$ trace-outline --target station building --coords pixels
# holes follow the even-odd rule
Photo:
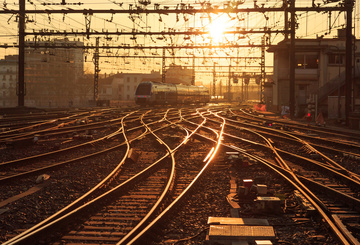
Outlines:
[[[48,108],[55,107],[81,106],[88,102],[91,97],[92,88],[91,84],[84,82],[84,54],[83,49],[77,48],[83,46],[83,43],[79,41],[71,41],[67,39],[56,39],[52,41],[27,41],[26,45],[36,46],[37,44],[43,46],[48,45],[48,48],[25,48],[25,106],[30,107]],[[0,107],[12,107],[17,106],[18,102],[16,91],[18,80],[18,55],[5,56],[0,62],[1,87],[0,85]],[[67,48],[57,48],[67,46]]]
[[[43,48],[25,48],[25,106],[29,107],[46,108],[71,107],[82,107],[94,105],[94,74],[84,74],[84,52],[82,48],[83,43],[79,41],[71,41],[66,38],[64,39],[56,39],[52,41],[27,41],[26,45],[34,46],[38,45]],[[143,81],[149,81],[162,82],[162,77],[160,71],[152,71],[149,73],[120,73],[109,75],[100,75],[98,92],[100,104],[106,105],[110,105],[130,104],[134,103],[134,97],[136,88],[139,83]],[[18,55],[9,55],[0,61],[0,107],[16,107],[18,104],[18,98],[16,92],[18,81]],[[173,83],[191,84],[193,74],[193,70],[179,66],[171,65],[166,70],[166,82]]]
[[[83,49],[77,48],[83,46],[83,42],[77,41],[71,41],[66,38],[64,39],[55,39],[51,41],[44,41],[43,43],[38,41],[27,41],[28,45],[35,46],[40,43],[42,47],[49,44],[49,48],[25,48],[25,78],[26,88],[25,105],[32,107],[65,107],[73,105],[78,106],[84,103],[83,99],[88,100],[87,96],[83,98],[77,94],[81,91],[92,91],[88,86],[84,87],[76,82],[84,76],[84,53]],[[69,48],[58,48],[66,46]]]
[[[0,107],[12,107],[17,106],[18,102],[18,98],[16,95],[16,91],[18,71],[18,58],[16,57],[10,56],[5,60],[0,60]]]
[[[296,102],[295,116],[301,117],[310,110],[321,113],[329,118],[345,118],[345,108],[344,104],[345,100],[345,43],[344,30],[339,30],[338,34],[338,38],[295,39],[295,58],[296,62],[295,77],[295,104]],[[290,40],[283,40],[275,47],[269,48],[268,52],[274,52],[274,66],[273,83],[271,99],[271,110],[280,111],[281,106],[289,106],[289,88],[290,84],[289,79],[289,54]],[[352,111],[356,111],[360,110],[360,82],[359,78],[360,60],[360,40],[354,40],[353,57],[353,72],[352,105]]]
[[[177,65],[171,64],[166,70],[166,83],[182,84],[191,85],[194,75],[194,71],[192,68],[190,69],[186,67],[183,67],[179,65]]]

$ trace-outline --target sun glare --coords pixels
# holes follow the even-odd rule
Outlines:
[[[227,20],[223,18],[218,18],[214,20],[208,25],[208,27],[209,33],[212,39],[212,41],[217,43],[222,41],[223,40],[223,36],[226,28]]]

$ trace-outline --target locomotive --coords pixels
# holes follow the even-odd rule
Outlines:
[[[140,83],[137,87],[135,94],[135,103],[139,105],[146,105],[169,104],[191,104],[202,103],[204,104],[210,102],[210,96],[209,91],[206,87],[202,86],[187,85],[177,84],[169,84],[149,81],[145,81]]]

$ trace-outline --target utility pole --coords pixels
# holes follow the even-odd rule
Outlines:
[[[294,120],[295,108],[295,0],[291,0],[290,7],[291,17],[291,21],[290,26],[291,24],[290,30],[291,28],[290,40],[290,44],[289,57],[290,61],[289,82],[289,90],[290,88],[289,95],[289,100],[290,118]]]
[[[191,85],[195,85],[195,55],[193,55],[192,66],[192,76]]]
[[[213,88],[212,95],[213,93],[213,98],[215,98],[216,94],[216,75],[215,70],[216,62],[214,62],[213,67]]]
[[[231,102],[231,78],[233,77],[231,73],[231,59],[230,62],[229,69],[228,84],[228,101]]]
[[[284,15],[284,26],[285,24],[284,29],[286,31],[288,31],[289,27],[288,15],[288,11],[286,9],[288,6],[287,0],[283,0],[283,7],[285,8]],[[289,33],[285,32],[285,39],[288,40],[289,35],[287,34]]]
[[[352,18],[353,4],[353,0],[345,0],[346,14],[346,50],[345,71],[345,108],[346,126],[350,126],[350,121],[349,116],[350,118],[351,105],[351,101],[352,79],[352,39],[353,41],[352,32]]]
[[[347,34],[346,49],[347,54],[346,83],[345,90],[346,100],[345,109],[347,124],[349,124],[349,117],[351,106],[352,75],[350,70],[352,65],[351,56],[352,37],[351,33],[352,15],[354,0],[342,0],[343,4],[328,7],[316,6],[313,1],[313,7],[295,7],[295,0],[282,0],[282,7],[261,7],[257,6],[254,0],[254,8],[240,8],[236,7],[218,8],[214,8],[211,3],[207,7],[195,8],[189,5],[181,5],[181,8],[169,7],[160,8],[159,5],[153,9],[147,7],[150,0],[138,1],[142,6],[130,4],[128,9],[75,9],[71,8],[57,9],[32,9],[26,10],[25,6],[26,0],[19,0],[19,9],[6,9],[0,10],[0,14],[18,15],[19,41],[19,55],[18,84],[17,88],[18,102],[18,106],[24,106],[24,97],[26,93],[26,88],[24,79],[25,41],[25,36],[56,36],[60,35],[69,36],[77,36],[82,35],[88,38],[92,35],[101,35],[130,36],[134,38],[139,35],[144,36],[169,36],[181,35],[190,36],[207,35],[207,31],[192,29],[193,30],[177,31],[172,30],[164,31],[159,30],[155,32],[134,30],[125,32],[121,30],[113,31],[98,31],[90,29],[92,15],[97,14],[112,14],[147,15],[151,14],[160,15],[165,15],[174,14],[178,15],[187,14],[192,15],[210,13],[218,14],[223,13],[227,14],[252,13],[284,12],[284,29],[263,28],[247,30],[240,29],[225,32],[225,34],[237,34],[242,35],[263,33],[269,35],[272,33],[283,33],[286,39],[291,38],[289,58],[290,64],[290,91],[289,96],[290,116],[293,117],[295,112],[295,28],[295,14],[297,11],[302,12],[317,12],[346,11],[347,15]],[[52,29],[29,32],[25,32],[25,17],[32,14],[65,14],[83,14],[85,19],[85,31],[74,30],[70,31],[64,31]],[[223,44],[215,45],[199,45],[193,44],[175,45],[172,43],[173,46],[147,45],[141,46],[141,50],[148,49],[163,49],[163,54],[162,81],[165,82],[165,49],[175,50],[186,49],[209,49],[224,48]],[[121,45],[96,45],[98,46],[88,45],[74,46],[74,48],[93,49],[139,49],[138,44],[130,45],[123,44]],[[252,47],[263,48],[264,44],[240,44],[231,42],[224,46],[229,48],[248,48]],[[64,48],[50,43],[39,44],[30,44],[26,47],[49,48]],[[64,0],[62,0],[60,5],[81,5],[81,3],[68,3]],[[0,48],[8,48],[7,44],[0,44]],[[215,72],[214,75],[214,87],[213,92],[215,96]],[[195,83],[195,77],[194,73],[191,83]],[[329,0],[323,2],[338,2]],[[55,5],[55,3],[44,4],[47,5]],[[95,98],[98,91],[94,91]],[[174,60],[174,51],[171,56]],[[193,59],[198,58],[193,55]],[[94,90],[98,89],[96,85]],[[99,79],[95,77],[94,80]]]
[[[18,102],[18,106],[20,107],[24,106],[25,88],[25,73],[24,75],[25,67],[25,0],[20,0],[19,5],[19,46],[18,67],[18,84],[17,88]]]
[[[94,99],[95,105],[98,100],[99,98],[98,90],[99,72],[100,72],[99,65],[99,37],[97,37],[96,40],[96,48],[94,54],[94,68],[95,66],[94,75]]]
[[[261,53],[260,70],[261,68],[260,83],[260,103],[263,104],[265,103],[265,98],[264,100],[265,94],[264,95],[265,91],[265,34],[262,38],[261,42],[262,44]]]
[[[241,102],[245,101],[244,100],[244,75],[241,80],[242,80],[241,93]]]
[[[162,83],[165,83],[165,79],[166,67],[166,61],[165,52],[165,48],[163,48],[162,57]]]

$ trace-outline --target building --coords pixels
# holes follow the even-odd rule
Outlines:
[[[33,47],[25,49],[25,106],[42,108],[53,107],[85,106],[91,95],[88,84],[79,81],[84,79],[84,67],[83,50],[79,48],[84,43],[77,41],[70,41],[67,39],[56,40],[43,42],[41,41],[27,41],[26,44]],[[0,61],[0,70],[2,77],[1,92],[0,106],[5,107],[10,107],[17,106],[18,99],[16,93],[16,88],[18,81],[18,55],[6,56],[5,59]],[[48,46],[48,48],[33,48],[35,45]],[[86,90],[86,96],[79,96],[80,93],[84,93]],[[66,48],[62,47],[69,46]]]
[[[66,38],[64,39],[55,39],[52,41],[27,41],[25,45],[30,45],[33,47],[37,45],[46,46],[50,48],[25,48],[25,81],[26,87],[25,106],[42,107],[66,107],[70,105],[82,106],[77,99],[77,94],[82,88],[77,85],[77,80],[84,76],[84,56],[83,49],[75,48],[83,46],[83,43],[79,41],[71,41]]]
[[[187,67],[183,67],[179,65],[175,65],[173,64],[166,69],[165,81],[167,83],[182,84],[191,85],[193,80],[194,74],[194,70],[192,69],[188,69]]]
[[[322,38],[314,39],[295,39],[295,58],[296,62],[295,75],[295,104],[296,102],[295,116],[301,117],[309,111],[315,113],[314,111],[321,112],[326,116],[337,116],[344,117],[344,105],[341,98],[345,95],[344,87],[345,85],[345,39],[339,34],[339,38],[329,39]],[[284,40],[275,47],[269,48],[268,52],[274,52],[274,71],[272,95],[272,109],[279,111],[281,106],[289,106],[290,97],[289,96],[289,76],[290,72],[289,65],[289,54],[290,40]],[[359,75],[360,55],[359,51],[360,45],[360,40],[355,41],[353,56],[353,74],[354,78],[353,87],[353,110],[356,110],[360,103],[359,97],[360,93]]]
[[[1,78],[0,87],[0,107],[13,107],[17,106],[18,102],[18,98],[16,94],[17,79],[18,73],[18,62],[17,57],[9,56],[6,58],[8,59],[0,60],[0,80]]]

